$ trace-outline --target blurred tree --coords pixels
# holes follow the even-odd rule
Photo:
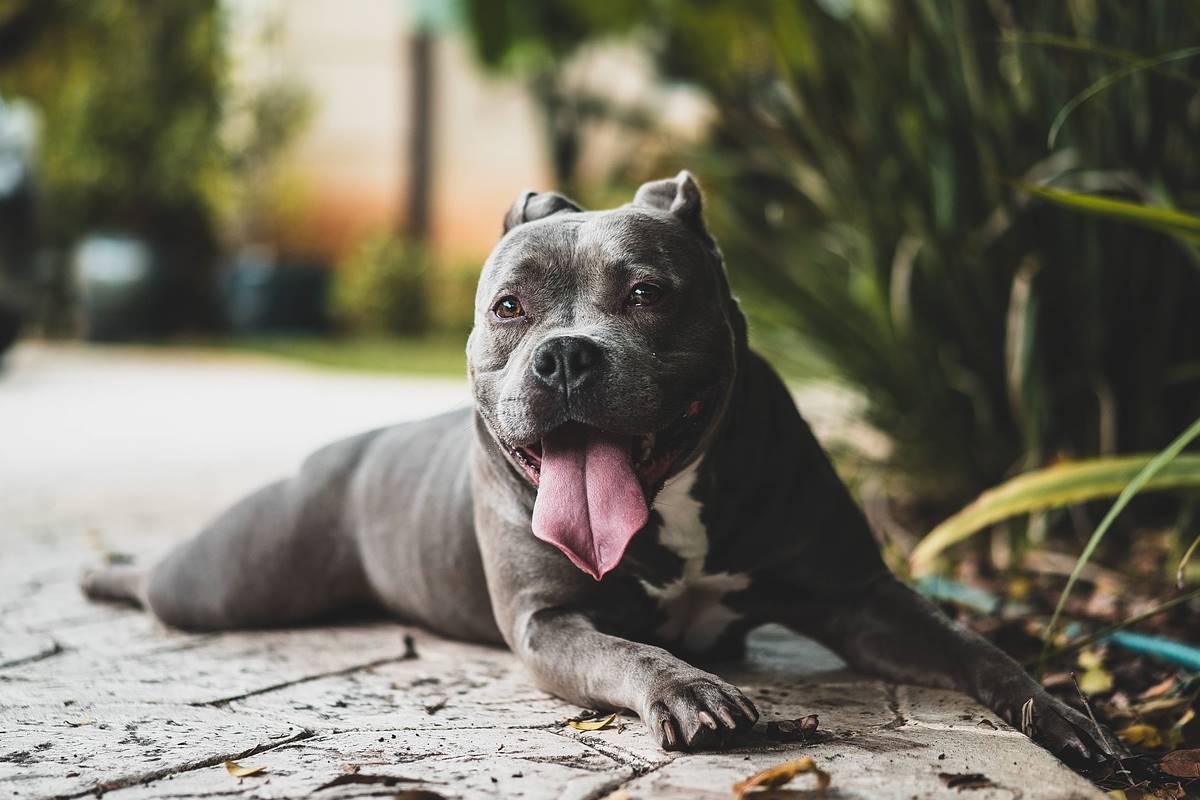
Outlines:
[[[6,42],[0,62],[0,91],[29,99],[39,108],[42,120],[37,174],[44,196],[43,234],[60,250],[71,246],[87,230],[113,230],[145,238],[155,246],[167,271],[168,295],[175,301],[150,328],[191,322],[210,310],[210,268],[217,247],[208,192],[221,165],[222,152],[218,141],[225,62],[217,0],[184,0],[168,3],[126,2],[122,0],[8,0],[7,13],[0,18],[0,41]]]
[[[307,96],[292,86],[272,86],[239,104],[231,97],[223,15],[219,0],[176,0],[166,3],[120,0],[3,0],[0,4],[0,93],[26,98],[38,108],[41,118],[37,176],[44,199],[43,236],[62,253],[88,232],[106,230],[139,237],[150,243],[163,269],[168,301],[152,328],[163,329],[212,322],[212,270],[218,247],[218,214],[245,192],[231,187],[240,180],[252,185],[261,175],[264,165],[287,141],[307,116]],[[224,123],[239,117],[237,141],[227,138]]]
[[[1017,179],[1122,196],[1157,206],[1200,206],[1200,57],[1200,2],[959,2],[952,0],[831,0],[753,4],[724,0],[605,5],[545,0],[514,24],[512,3],[500,3],[510,17],[472,16],[477,43],[495,65],[533,51],[549,73],[582,42],[626,30],[655,52],[664,77],[703,86],[718,113],[705,145],[662,169],[694,168],[705,180],[711,215],[739,290],[748,302],[759,343],[784,359],[797,347],[817,349],[835,375],[863,392],[869,417],[895,444],[885,464],[897,487],[949,508],[1012,472],[1068,454],[1156,450],[1200,412],[1200,255],[1193,243],[1033,201],[1011,184]],[[1064,106],[1088,90],[1090,94],[1062,120]]]
[[[216,0],[187,0],[171,3],[133,3],[124,1],[16,0],[17,10],[0,31],[0,39],[17,38],[17,44],[0,63],[0,88],[35,102],[43,114],[40,174],[54,211],[47,223],[55,239],[68,239],[87,226],[110,226],[144,233],[174,224],[178,216],[205,216],[205,181],[220,165],[221,151],[218,141],[225,62]],[[19,35],[12,30],[20,20]]]
[[[334,276],[334,290],[331,296],[331,310],[336,321],[347,330],[358,333],[411,335],[425,333],[429,322],[429,301],[427,279],[429,256],[423,244],[414,240],[384,233],[377,233],[367,237],[339,264]]]
[[[558,188],[568,194],[577,194],[576,174],[587,123],[617,118],[634,128],[647,127],[643,115],[616,106],[593,94],[582,91],[565,77],[564,63],[579,46],[599,36],[626,31],[643,16],[643,4],[633,0],[614,0],[602,4],[576,0],[462,0],[477,55],[484,64],[492,68],[508,70],[522,77],[540,109],[554,177]]]

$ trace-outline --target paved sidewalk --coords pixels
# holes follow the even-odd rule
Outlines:
[[[792,744],[769,741],[761,725],[746,747],[719,753],[676,755],[659,751],[632,716],[605,730],[581,733],[563,723],[580,711],[535,689],[513,657],[504,651],[451,642],[389,622],[290,631],[189,635],[165,629],[143,614],[85,603],[73,585],[80,567],[110,550],[152,557],[242,493],[291,469],[306,452],[336,436],[437,411],[467,400],[462,382],[352,375],[299,368],[255,358],[187,354],[166,350],[101,350],[25,345],[11,358],[0,388],[0,799],[104,795],[110,798],[289,797],[600,798],[623,788],[629,798],[729,798],[732,783],[773,764],[807,754],[832,776],[829,798],[1091,798],[1103,795],[969,699],[953,693],[894,686],[848,673],[829,652],[776,628],[755,633],[747,662],[717,670],[747,691],[768,721],[818,713],[823,734],[816,743]],[[990,786],[952,789],[940,775],[983,774]],[[221,764],[227,759],[264,770],[250,777],[234,778]],[[813,796],[811,776],[801,776],[790,786],[793,797]]]

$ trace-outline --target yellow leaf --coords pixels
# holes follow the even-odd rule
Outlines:
[[[1161,735],[1155,727],[1145,724],[1134,724],[1117,731],[1117,735],[1124,743],[1151,748],[1161,747],[1162,742]]]
[[[1017,515],[1119,495],[1156,457],[1152,454],[1086,460],[1059,464],[1021,474],[985,492],[965,508],[941,523],[924,537],[910,555],[910,569],[914,575],[928,574],[933,570],[936,557],[948,547],[971,536],[992,524]],[[1200,486],[1200,454],[1178,455],[1154,474],[1144,485],[1144,491],[1191,489]]]
[[[824,789],[830,784],[830,775],[817,767],[812,757],[804,757],[776,765],[760,772],[732,786],[735,797],[739,800],[753,790],[775,788],[788,783],[798,775],[811,772],[816,778],[818,791]]]
[[[1080,652],[1077,658],[1077,664],[1086,670],[1098,668],[1103,666],[1103,655],[1097,650],[1084,649]]]
[[[1191,702],[1191,698],[1187,697],[1177,697],[1173,698],[1156,698],[1133,706],[1133,711],[1140,716],[1148,716],[1154,714],[1179,710],[1185,707]]]
[[[1127,796],[1124,790],[1118,789],[1107,791],[1106,796],[1114,800],[1127,800]]]
[[[247,777],[263,773],[265,770],[265,766],[248,767],[240,765],[236,762],[229,760],[223,762],[226,769],[231,776],[241,778]]]
[[[1113,675],[1102,668],[1093,668],[1085,671],[1078,679],[1080,690],[1086,694],[1090,695],[1106,693],[1112,689],[1114,684]]]
[[[611,725],[616,718],[617,714],[613,713],[605,717],[585,720],[578,720],[576,719],[568,720],[567,724],[574,729],[582,731],[594,731],[603,729]]]

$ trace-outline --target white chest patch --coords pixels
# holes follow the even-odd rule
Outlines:
[[[702,652],[714,645],[727,626],[742,616],[722,603],[725,594],[747,588],[751,582],[748,575],[736,573],[704,573],[703,569],[709,546],[708,534],[701,521],[701,504],[691,494],[698,472],[698,462],[667,483],[656,498],[654,506],[664,521],[659,533],[659,543],[677,555],[684,561],[682,576],[659,588],[644,582],[643,587],[665,613],[666,619],[657,632],[665,641],[681,644],[688,651]]]

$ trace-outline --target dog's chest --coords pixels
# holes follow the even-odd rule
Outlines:
[[[727,594],[746,589],[751,583],[747,574],[723,572],[707,573],[704,568],[709,549],[709,537],[701,519],[702,505],[692,494],[699,468],[697,463],[667,483],[655,500],[654,507],[663,521],[658,533],[659,544],[682,559],[682,570],[679,576],[659,586],[643,581],[643,588],[658,605],[666,618],[656,632],[664,641],[678,645],[689,651],[703,652],[711,648],[730,624],[743,616],[724,603]]]

